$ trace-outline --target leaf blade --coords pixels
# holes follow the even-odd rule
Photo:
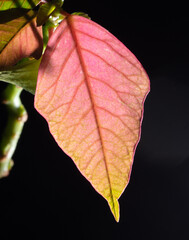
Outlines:
[[[93,186],[108,202],[111,210],[116,220],[119,221],[119,207],[118,200],[122,193],[128,183],[135,149],[135,147],[139,139],[142,110],[142,106],[146,95],[149,90],[149,81],[147,76],[141,65],[133,54],[111,34],[106,30],[92,21],[79,16],[70,16],[62,22],[53,35],[50,40],[41,64],[38,79],[35,101],[35,107],[47,120],[51,132],[60,147],[72,158],[82,174],[88,179]],[[57,74],[55,77],[52,72]]]
[[[48,19],[49,17],[53,12],[56,8],[56,7],[52,2],[48,2],[40,6],[38,13],[37,20],[37,26],[43,25]]]
[[[0,11],[16,8],[19,8],[32,9],[41,1],[39,0],[1,0],[0,3]]]
[[[11,66],[15,64],[20,60],[25,57],[29,57],[31,56],[37,59],[39,59],[42,53],[43,44],[42,35],[42,28],[36,26],[36,12],[32,10],[28,11],[18,9],[19,13],[21,16],[13,20],[0,24],[0,68],[2,69],[6,67]]]

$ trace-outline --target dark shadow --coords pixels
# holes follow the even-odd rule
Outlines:
[[[126,225],[128,229],[127,236],[133,239],[151,239],[155,240],[162,239],[162,235],[166,239],[176,239],[180,237],[180,239],[188,239],[189,235],[188,228],[188,220],[187,222],[189,211],[188,205],[189,197],[189,158],[184,159],[180,165],[176,166],[166,166],[161,164],[153,164],[158,162],[157,160],[145,161],[143,157],[136,158],[134,163],[130,181],[128,186],[120,200],[121,210],[121,216],[120,225],[122,233],[118,233],[123,236],[124,234],[124,228]],[[165,162],[171,162],[171,160],[165,159]],[[160,163],[163,161],[159,159]]]
[[[29,11],[28,9],[18,8],[13,8],[15,9],[11,9],[3,11],[0,12],[0,24],[3,24],[18,18],[26,15],[27,17],[27,12]]]

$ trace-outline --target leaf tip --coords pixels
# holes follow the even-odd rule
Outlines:
[[[120,209],[118,200],[114,197],[113,196],[113,200],[111,199],[112,200],[108,200],[108,203],[112,213],[114,217],[116,222],[119,222],[120,216]]]

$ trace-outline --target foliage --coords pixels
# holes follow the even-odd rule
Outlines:
[[[21,16],[11,20],[12,16],[9,20],[9,15],[7,15],[6,10],[3,14],[8,16],[2,19],[0,23],[0,30],[1,34],[0,39],[0,69],[5,69],[6,67],[15,65],[17,62],[23,58],[28,57],[40,58],[42,51],[43,47],[42,34],[42,27],[36,28],[36,18],[37,12],[32,10],[28,11],[17,9],[14,12],[14,14],[20,14]]]
[[[19,8],[28,9],[32,9],[41,1],[39,0],[13,0],[15,1],[11,0],[1,0],[0,3],[0,9],[1,11],[6,10]]]
[[[102,27],[90,20],[87,14],[81,13],[68,14],[62,9],[63,1],[18,1],[0,1],[0,14],[8,17],[0,23],[0,80],[15,84],[35,94],[35,106],[39,113],[47,120],[51,133],[63,151],[71,157],[80,171],[98,192],[107,200],[115,219],[119,222],[119,207],[118,200],[129,181],[134,155],[140,136],[144,100],[149,90],[149,79],[142,66],[133,54],[116,38],[109,32]],[[29,7],[33,6],[31,10],[22,10]],[[35,91],[36,81],[38,86]],[[33,67],[34,73],[30,72]],[[42,47],[45,52],[42,54]],[[34,7],[39,3],[39,7]]]

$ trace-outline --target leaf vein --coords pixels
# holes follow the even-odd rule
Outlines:
[[[93,108],[90,108],[84,112],[81,117],[77,123],[78,124],[75,124],[74,128],[68,138],[69,138],[70,141],[69,142],[67,146],[68,148],[72,142],[71,139],[74,133],[77,129],[78,125],[80,124],[82,119],[87,116],[92,109]]]
[[[93,132],[97,130],[95,127],[93,130],[89,132],[86,136],[81,139],[79,144],[73,149],[73,152],[76,152],[78,148],[88,137],[92,135]],[[90,146],[94,144],[94,141],[92,144],[88,145],[87,146],[85,150],[82,151],[84,152],[90,148]],[[83,155],[82,156],[83,158]]]
[[[108,46],[108,47],[112,49],[112,51],[119,55],[121,57],[125,60],[135,68],[140,71],[141,74],[141,69],[140,69],[134,64],[130,61],[129,62],[128,58],[116,50],[115,49],[109,42],[109,39],[102,39],[98,38],[95,36],[88,33],[82,31],[78,29],[76,29],[76,31],[81,33],[82,34],[87,36],[98,41],[102,42]]]
[[[111,129],[104,127],[101,126],[102,129],[106,131],[111,133],[113,135],[118,139],[125,145],[125,141],[113,131]]]
[[[137,135],[125,122],[121,119],[119,115],[117,115],[114,113],[105,108],[98,106],[97,107],[97,108],[107,112],[108,113],[114,117],[120,120],[120,121],[124,126],[125,127],[136,137],[137,137]]]
[[[54,99],[57,87],[58,87],[58,82],[66,65],[68,62],[68,61],[72,54],[75,49],[75,47],[73,47],[65,58],[62,64],[60,73],[59,74],[57,77],[56,81],[55,82],[55,86],[53,90],[53,94],[50,101],[47,105],[45,109],[44,110],[45,112],[47,107],[48,109],[48,105],[51,104],[51,103]],[[51,88],[54,84],[54,83],[46,90],[44,94],[50,89],[51,89]],[[43,94],[42,95],[43,97]]]
[[[61,34],[58,39],[57,37],[57,39],[56,44],[54,44],[52,49],[50,49],[51,53],[49,55],[49,61],[46,61],[46,63],[43,67],[43,72],[41,76],[40,77],[42,80],[46,71],[46,68],[48,68],[48,65],[51,58],[52,60],[52,56],[54,53],[54,48],[55,50],[57,46],[61,40]],[[65,30],[61,33],[64,34],[65,34],[65,32],[69,30],[68,26],[67,26],[63,29]],[[39,86],[37,87],[40,87],[40,83]],[[47,52],[47,49],[46,50]],[[42,84],[42,81],[41,82]]]
[[[109,175],[109,172],[107,164],[106,154],[103,147],[103,140],[101,131],[98,117],[97,112],[95,108],[95,102],[91,85],[89,79],[85,61],[84,62],[82,51],[82,49],[77,38],[77,37],[74,26],[72,25],[74,24],[71,17],[69,18],[68,16],[67,21],[67,22],[70,27],[73,39],[76,43],[76,47],[81,65],[83,70],[84,75],[86,76],[85,81],[86,79],[86,84],[88,92],[90,98],[94,113],[94,115],[97,127],[97,130],[100,137],[102,148],[104,164],[106,172],[108,183],[109,183],[110,191],[111,198],[114,211],[115,211],[114,200],[111,183]]]
[[[138,90],[141,91],[140,85],[139,87],[135,82],[128,78],[128,76],[124,73],[122,72],[114,66],[107,62],[104,58],[97,54],[93,52],[92,52],[88,49],[81,47],[82,50],[85,51],[98,58],[105,63],[111,68],[112,68],[122,75],[122,76],[134,85],[135,85]]]
[[[94,78],[93,79],[102,83],[109,87],[109,88],[115,92],[119,100],[129,108],[135,112],[136,112],[136,109],[132,107],[127,103],[123,100],[119,94],[119,93],[121,94],[125,94],[130,95],[134,97],[135,97],[135,98],[139,105],[140,107],[140,104],[136,95],[131,94],[126,92],[119,91],[113,88],[111,85],[104,81],[100,79],[95,77],[89,76],[90,78]],[[105,99],[106,100],[110,101],[111,103],[111,100]],[[99,98],[101,97],[96,95],[94,96],[97,96]]]
[[[106,148],[107,151],[111,152],[111,154],[112,154],[118,159],[127,167],[127,166],[126,162],[113,151],[110,149]],[[128,160],[130,158],[129,151],[126,146],[126,150],[128,151]]]
[[[100,138],[98,138],[91,143],[91,144],[86,147],[87,148],[83,150],[82,158],[84,158],[89,150],[98,142],[101,141]],[[95,128],[94,130],[96,130]]]

